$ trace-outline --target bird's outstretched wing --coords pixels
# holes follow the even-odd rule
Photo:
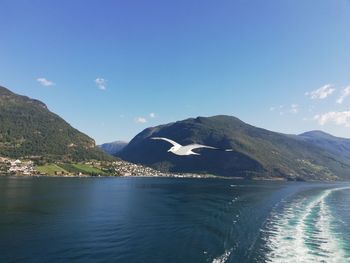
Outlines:
[[[232,149],[224,149],[215,147],[209,146],[198,144],[192,144],[187,146],[191,148],[191,150],[201,148],[205,148],[217,150],[229,152],[231,152],[234,150]]]
[[[191,144],[186,147],[188,147],[192,150],[194,149],[203,148],[214,149],[219,150],[219,148],[209,146],[198,144]]]
[[[170,139],[162,137],[153,137],[149,139],[158,140],[162,140],[166,141],[170,143],[174,146],[181,146],[181,145],[174,141]]]

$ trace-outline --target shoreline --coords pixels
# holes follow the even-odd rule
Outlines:
[[[187,175],[156,175],[158,176],[150,175],[101,175],[97,176],[87,175],[50,175],[44,174],[22,175],[15,175],[8,174],[4,175],[0,175],[0,177],[11,177],[16,178],[14,177],[23,178],[32,178],[36,177],[37,178],[41,177],[58,178],[178,178],[183,179],[181,178],[203,179],[229,179],[242,180],[246,180],[245,178],[241,177],[227,177],[211,175],[199,175],[195,174]]]
[[[124,175],[126,176],[114,175],[108,176],[102,175],[98,176],[84,175],[54,175],[37,174],[33,175],[0,175],[0,177],[23,178],[161,178],[184,179],[219,179],[228,180],[251,181],[260,181],[283,182],[347,182],[343,180],[312,180],[306,181],[288,180],[284,178],[278,177],[274,178],[268,177],[251,178],[237,177],[229,177],[210,175],[189,174],[177,175],[154,176],[150,175]]]
[[[190,174],[179,174],[153,175],[109,175],[111,176],[106,175],[94,176],[81,174],[83,175],[50,175],[44,174],[22,175],[15,175],[7,174],[5,175],[0,175],[0,177],[22,177],[31,178],[37,177],[37,178],[41,177],[62,178],[174,178],[187,179],[185,178],[194,179],[217,179],[242,180],[257,181],[261,181],[261,179],[250,179],[242,177],[229,177],[212,175]],[[271,181],[284,181],[280,178],[272,179],[270,178],[265,178],[262,180]]]

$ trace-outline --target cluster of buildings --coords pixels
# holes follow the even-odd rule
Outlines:
[[[114,169],[113,173],[118,176],[165,176],[160,172],[158,171],[148,167],[131,163],[123,161],[116,161],[112,163],[113,171]]]
[[[120,176],[138,176],[143,177],[141,176],[148,177],[167,177],[188,178],[192,178],[213,177],[209,175],[204,175],[185,173],[187,174],[169,173],[164,173],[151,168],[146,166],[131,163],[123,161],[117,161],[113,162],[113,167],[115,175]]]
[[[32,175],[36,173],[33,162],[29,160],[18,160],[20,159],[15,160],[8,158],[0,157],[0,174],[5,175],[20,175],[27,176]]]
[[[105,175],[118,176],[133,176],[156,177],[193,177],[191,178],[199,177],[203,177],[203,175],[193,174],[184,174],[164,173],[151,168],[146,166],[135,164],[120,160],[121,161],[107,162],[90,161],[83,164],[97,168],[105,172]],[[27,160],[16,160],[8,158],[0,157],[0,175],[12,175],[25,176],[38,175],[39,173],[34,165],[33,161]],[[59,171],[54,174],[56,175],[68,176],[62,172]],[[75,176],[83,176],[80,172],[79,174],[75,174]],[[73,176],[73,174],[67,174]]]

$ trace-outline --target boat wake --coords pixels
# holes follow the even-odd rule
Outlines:
[[[230,250],[226,250],[222,255],[218,257],[213,259],[212,263],[225,263],[228,259],[231,253],[232,253],[232,249]]]
[[[301,197],[286,204],[282,211],[275,211],[267,222],[263,235],[265,238],[267,249],[266,262],[281,262],[285,263],[292,262],[349,262],[349,257],[343,247],[340,233],[336,233],[333,227],[334,218],[327,204],[327,199],[333,192],[349,189],[349,187],[336,188],[324,190],[313,198]]]

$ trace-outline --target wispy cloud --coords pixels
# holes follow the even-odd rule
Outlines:
[[[289,111],[290,113],[297,114],[299,111],[299,105],[297,104],[292,104]]]
[[[106,90],[107,88],[107,80],[103,78],[97,78],[96,77],[95,82],[97,86],[100,90]]]
[[[345,111],[339,112],[331,111],[333,112],[328,112],[324,114],[314,116],[314,120],[316,120],[320,125],[324,125],[328,123],[334,123],[337,125],[343,125],[347,127],[350,127],[350,111]]]
[[[152,112],[152,113],[149,114],[150,119],[151,118],[155,118],[156,116],[156,114]]]
[[[41,77],[39,78],[37,78],[36,81],[41,85],[47,87],[56,85],[55,84],[55,83],[45,78]]]
[[[297,114],[299,112],[300,108],[301,107],[297,104],[291,104],[290,106],[286,106],[282,105],[270,107],[269,110],[273,112],[276,111],[282,116],[283,115],[288,113]]]
[[[147,122],[147,119],[143,117],[137,117],[135,120],[136,123],[143,124]]]
[[[341,92],[341,95],[340,96],[337,100],[337,102],[338,104],[342,104],[345,99],[349,96],[350,96],[350,86],[345,87]]]
[[[327,84],[317,89],[310,92],[307,92],[304,94],[312,99],[320,99],[318,100],[324,99],[331,95],[335,90],[334,86],[330,84]]]
[[[277,111],[277,110],[281,111],[284,107],[284,105],[280,105],[278,106],[273,106],[268,109],[271,111]]]

